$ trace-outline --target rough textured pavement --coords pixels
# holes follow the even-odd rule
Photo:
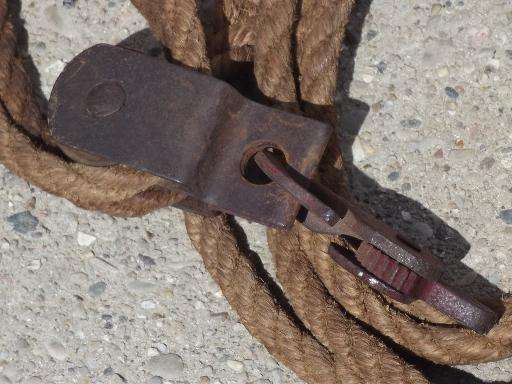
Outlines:
[[[347,41],[339,96],[343,144],[352,188],[363,203],[444,257],[451,266],[446,278],[465,288],[492,294],[508,293],[512,287],[512,127],[512,70],[512,2],[492,0],[486,2],[374,0],[370,6],[361,1]],[[124,383],[295,383],[299,381],[290,371],[276,362],[244,329],[205,270],[198,255],[190,246],[179,211],[166,209],[139,219],[119,219],[78,209],[66,201],[47,194],[0,168],[0,383]],[[117,43],[146,26],[128,0],[41,0],[23,1],[21,14],[28,32],[28,50],[40,74],[42,90],[47,96],[57,75],[72,57],[92,44],[102,42]],[[512,360],[466,368],[470,375],[446,368],[435,370],[440,382],[454,383],[505,382],[512,381]],[[263,228],[245,223],[253,247],[270,267]],[[482,276],[455,264],[461,258],[464,262]],[[360,39],[356,59],[351,60]]]

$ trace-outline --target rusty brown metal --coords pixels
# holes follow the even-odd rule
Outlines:
[[[245,98],[229,85],[213,78],[127,49],[105,45],[97,45],[85,51],[68,64],[56,82],[50,99],[49,124],[52,136],[70,158],[95,166],[122,164],[160,176],[163,186],[180,191],[189,196],[175,206],[206,216],[212,216],[222,212],[240,216],[272,227],[289,228],[303,207],[299,220],[312,231],[342,236],[351,247],[341,247],[331,243],[328,252],[337,263],[378,291],[404,303],[419,299],[423,300],[463,325],[483,334],[498,320],[498,314],[479,302],[438,281],[444,266],[441,261],[418,247],[387,225],[359,209],[348,196],[337,195],[312,180],[332,130],[323,123],[258,104]]]
[[[297,199],[308,211],[302,222],[305,226],[316,232],[340,235],[350,239],[352,250],[346,249],[335,244],[331,244],[328,251],[332,258],[341,266],[376,290],[400,302],[409,303],[417,299],[424,301],[461,324],[480,333],[485,333],[497,322],[499,315],[490,308],[459,291],[443,284],[438,280],[443,269],[442,261],[414,244],[385,224],[356,208],[347,197],[336,195],[311,180],[307,180],[269,151],[262,151],[255,155],[256,163],[268,177]]]
[[[271,226],[285,228],[292,226],[301,204],[274,183],[258,184],[249,181],[241,171],[246,161],[261,149],[271,147],[279,149],[293,167],[310,178],[315,171],[331,134],[331,128],[320,122],[256,103],[243,97],[231,86],[212,77],[123,48],[106,45],[97,45],[83,52],[68,64],[53,88],[49,108],[49,124],[52,135],[67,151],[71,158],[78,156],[79,160],[91,158],[93,162],[123,164],[160,176],[169,182],[174,188],[183,192],[195,200],[194,204],[183,205],[197,211],[207,206],[210,210],[226,212]]]

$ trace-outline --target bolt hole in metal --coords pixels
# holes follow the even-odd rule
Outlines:
[[[286,164],[286,157],[283,151],[278,148],[274,145],[270,144],[266,144],[262,145],[259,145],[247,151],[242,160],[242,174],[244,178],[249,182],[256,185],[265,185],[269,184],[273,182],[261,169],[256,162],[255,157],[257,153],[261,151],[265,151],[271,153],[277,157],[284,164]]]

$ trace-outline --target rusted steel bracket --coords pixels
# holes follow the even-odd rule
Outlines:
[[[304,225],[314,231],[343,237],[348,246],[342,248],[333,243],[327,251],[336,262],[377,290],[397,300],[408,303],[418,298],[425,301],[463,325],[483,334],[498,320],[498,315],[486,306],[440,283],[438,279],[443,267],[440,260],[421,250],[383,223],[356,208],[347,197],[336,195],[312,181],[332,130],[321,122],[261,105],[245,98],[229,85],[213,78],[163,61],[159,61],[134,51],[107,45],[97,45],[83,52],[67,65],[55,84],[50,101],[49,123],[51,134],[70,158],[92,165],[122,164],[157,175],[166,181],[170,187],[189,195],[178,207],[207,215],[223,212],[239,216],[273,227],[289,228],[299,216]]]
[[[106,45],[97,45],[83,52],[68,64],[57,80],[50,99],[49,122],[51,134],[70,157],[93,164],[123,164],[163,177],[174,188],[195,199],[187,205],[198,212],[206,209],[197,202],[201,202],[211,209],[230,213],[270,226],[284,228],[292,226],[300,206],[298,202],[274,183],[256,184],[249,181],[241,171],[257,151],[270,146],[280,149],[292,166],[309,178],[315,172],[331,133],[330,127],[320,122],[258,104],[241,96],[233,87],[212,77],[123,48]]]

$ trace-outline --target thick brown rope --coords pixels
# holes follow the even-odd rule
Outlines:
[[[258,20],[259,8],[260,0],[225,0],[223,4],[224,17],[229,21],[229,25],[227,26],[228,46],[230,58],[236,61],[253,61],[254,53],[253,54],[256,37],[255,31]]]
[[[336,370],[343,383],[376,383],[390,380],[391,382],[416,384],[427,382],[420,373],[406,364],[389,350],[376,338],[370,335],[351,319],[345,313],[327,291],[303,252],[295,252],[299,245],[299,237],[292,237],[283,231],[271,230],[272,234],[269,238],[269,244],[275,259],[278,277],[299,316],[319,341],[327,347],[335,356]]]
[[[297,0],[261,0],[258,16],[258,31],[256,35],[255,58],[255,75],[257,79],[259,88],[267,97],[282,103],[297,103],[293,69],[292,42],[290,38],[293,30],[297,4]]]
[[[256,271],[256,267],[248,255],[239,249],[237,240],[230,225],[224,216],[213,218],[204,218],[191,214],[186,214],[186,224],[189,235],[198,252],[202,255],[207,269],[221,288],[227,300],[237,312],[242,322],[255,337],[262,342],[273,355],[289,367],[300,377],[308,383],[328,384],[342,382],[336,375],[333,356],[327,349],[307,332],[299,328],[289,316],[267,286],[263,279]]]
[[[203,257],[205,264],[248,329],[279,359],[309,383],[425,382],[421,375],[394,355],[373,336],[366,333],[346,314],[344,310],[417,354],[441,363],[463,363],[495,360],[512,354],[511,335],[512,318],[510,301],[505,301],[506,312],[501,321],[486,337],[452,326],[422,324],[336,266],[326,254],[329,237],[312,233],[298,225],[289,232],[270,231],[269,237],[280,279],[296,313],[309,330],[305,330],[283,308],[265,283],[248,255],[240,249],[230,223],[222,216],[210,220],[187,214],[187,228],[194,244]],[[254,60],[256,77],[261,91],[276,102],[302,106],[304,112],[315,117],[324,116],[325,108],[333,105],[339,48],[352,3],[344,0],[301,1],[283,0],[226,0],[223,7],[226,19],[227,56],[235,60]],[[123,167],[95,168],[69,162],[62,157],[44,150],[34,139],[44,134],[46,129],[27,75],[19,58],[12,24],[8,19],[8,0],[0,0],[0,121],[0,161],[15,173],[47,191],[64,197],[82,207],[118,215],[139,215],[178,201],[182,196],[166,189],[158,178]],[[175,61],[205,72],[223,64],[223,59],[212,63],[207,42],[216,40],[207,38],[201,24],[197,3],[192,0],[132,0],[148,20],[154,32],[169,49]],[[324,181],[340,185],[339,173],[340,159],[336,146],[332,144],[323,165]],[[410,312],[432,321],[442,318],[432,311],[416,308]],[[22,131],[34,136],[30,140]]]
[[[333,106],[337,83],[336,78],[341,45],[345,29],[353,7],[353,0],[325,0],[321,1],[313,0],[303,0],[297,34],[297,59],[300,72],[300,94],[302,101],[317,106]]]
[[[147,19],[153,21],[151,27],[156,37],[161,41],[165,41],[172,54],[173,59],[180,63],[199,70],[207,72],[211,69],[207,55],[204,32],[198,14],[198,8],[195,1],[168,0],[152,0],[150,7],[148,1],[140,0],[131,1]]]

